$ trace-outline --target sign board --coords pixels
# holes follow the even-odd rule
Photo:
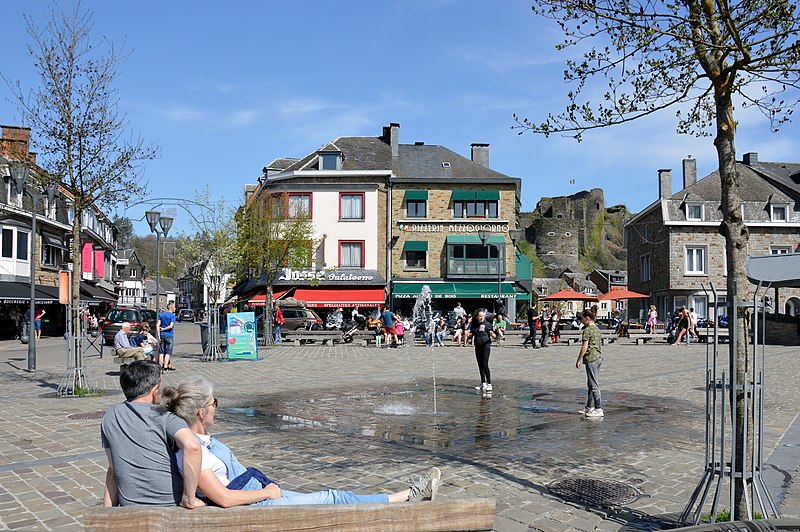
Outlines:
[[[70,285],[70,271],[59,271],[59,304],[70,304],[71,300]]]
[[[242,312],[240,313],[227,313],[227,353],[229,359],[249,359],[254,360],[258,358],[256,324],[254,312]]]

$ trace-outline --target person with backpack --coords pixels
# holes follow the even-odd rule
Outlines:
[[[474,387],[482,392],[491,393],[492,391],[491,377],[489,367],[489,360],[491,349],[492,340],[496,337],[493,326],[486,318],[484,309],[478,309],[475,313],[467,337],[473,339],[476,358],[481,380],[481,385]]]

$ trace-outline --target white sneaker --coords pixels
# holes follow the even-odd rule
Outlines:
[[[478,390],[484,390],[486,385],[485,383],[481,383],[479,386],[475,386],[475,389]]]
[[[578,410],[578,413],[586,415],[587,414],[593,410],[593,408],[589,407],[585,407],[582,409]]]
[[[586,413],[586,417],[591,417],[596,418],[605,416],[602,408],[598,408],[600,409],[591,409],[591,411]]]
[[[492,390],[492,385],[487,383],[484,387],[484,391],[491,392]]]

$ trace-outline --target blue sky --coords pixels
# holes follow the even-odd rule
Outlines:
[[[676,135],[674,113],[668,111],[637,123],[587,134],[581,144],[567,138],[520,135],[511,130],[513,112],[535,119],[560,110],[566,101],[562,73],[567,56],[552,47],[562,37],[554,24],[534,16],[527,1],[407,0],[321,2],[308,0],[210,2],[203,0],[141,0],[125,2],[83,0],[82,6],[93,11],[96,31],[118,44],[124,40],[131,55],[118,77],[121,110],[127,113],[131,129],[162,148],[161,158],[148,162],[144,173],[152,197],[189,197],[207,184],[213,197],[239,202],[244,184],[255,182],[263,166],[276,157],[306,155],[339,135],[380,135],[382,126],[399,121],[401,143],[441,144],[468,157],[471,142],[489,142],[491,168],[523,179],[523,210],[531,211],[542,196],[564,195],[595,187],[604,188],[607,205],[622,203],[637,212],[657,198],[657,169],[672,168],[674,189],[679,189],[681,159],[690,154],[697,159],[700,177],[716,169],[716,156],[711,139]],[[44,0],[3,3],[3,48],[0,72],[28,87],[36,80],[28,55],[23,13],[42,20],[49,6]],[[765,161],[799,161],[800,132],[794,123],[774,135],[757,112],[738,113],[738,155],[754,150]],[[15,104],[0,99],[0,124],[18,123]],[[132,218],[141,218],[145,209],[139,205],[126,212]],[[179,211],[175,227],[186,230],[186,216]]]

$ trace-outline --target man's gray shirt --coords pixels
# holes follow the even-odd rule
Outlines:
[[[111,406],[104,416],[101,426],[102,447],[110,450],[117,483],[119,504],[125,506],[153,505],[158,506],[175,506],[180,503],[183,492],[183,479],[178,469],[175,454],[175,432],[188,427],[185,421],[159,406],[140,402],[125,402]]]
[[[126,333],[122,329],[116,333],[114,339],[114,343],[115,349],[122,349],[131,347],[129,339]]]

